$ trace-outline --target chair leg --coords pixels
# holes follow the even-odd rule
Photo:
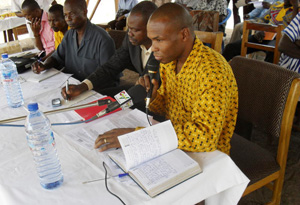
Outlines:
[[[274,188],[271,202],[269,203],[271,204],[280,205],[281,201],[282,188],[283,188],[284,177],[285,169],[281,172],[281,173],[279,177],[275,182],[274,180],[274,185],[273,189]]]

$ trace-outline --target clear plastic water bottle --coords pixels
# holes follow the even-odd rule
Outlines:
[[[2,54],[2,60],[0,64],[1,76],[3,85],[6,95],[8,105],[13,108],[19,107],[23,105],[24,101],[22,92],[20,84],[18,80],[18,75],[17,71],[16,66],[13,61],[9,59],[7,54]]]
[[[26,119],[25,126],[27,136],[27,140],[29,147],[32,152],[34,160],[40,180],[40,184],[46,189],[53,189],[60,186],[63,182],[63,176],[60,163],[55,146],[55,142],[49,119],[38,109],[38,103],[32,103],[28,105],[29,114]]]

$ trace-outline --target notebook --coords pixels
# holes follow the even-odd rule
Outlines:
[[[81,116],[83,120],[87,120],[91,118],[97,114],[101,111],[107,108],[107,105],[102,105],[104,106],[95,106],[79,109],[75,110],[75,112]],[[116,100],[110,97],[105,97],[98,100],[102,100],[109,99],[113,102],[116,101]],[[116,109],[116,110],[105,115],[104,116],[108,115],[115,112],[122,110],[121,108]],[[97,102],[97,100],[92,102],[91,103]]]

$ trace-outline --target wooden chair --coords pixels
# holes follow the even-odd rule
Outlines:
[[[279,62],[280,53],[278,49],[279,42],[281,38],[281,32],[284,26],[280,25],[274,25],[259,23],[252,22],[248,21],[244,21],[243,32],[243,36],[241,50],[241,56],[246,56],[247,52],[247,47],[253,48],[261,50],[274,52],[274,58],[273,63],[276,64]],[[276,41],[275,46],[266,45],[255,43],[248,42],[249,30],[262,31],[276,33],[276,38],[275,36]]]
[[[280,204],[281,197],[281,193],[283,185],[293,119],[296,107],[300,94],[300,75],[297,73],[273,64],[262,61],[259,61],[238,56],[232,59],[231,65],[237,82],[239,93],[239,103],[238,118],[235,133],[232,138],[231,145],[232,146],[230,156],[237,165],[250,180],[250,182],[243,195],[244,196],[264,186],[270,188],[273,192],[272,198],[269,204]],[[248,135],[255,136],[256,139],[272,139],[278,143],[277,154],[276,156],[268,150],[244,138]],[[251,134],[252,130],[256,131]]]
[[[17,40],[18,40],[18,35],[20,35],[28,33],[28,31],[26,25],[23,25],[13,28],[14,39]]]
[[[208,43],[210,44],[212,49],[216,50],[217,52],[221,53],[222,49],[223,33],[221,32],[214,32],[198,31],[194,31],[196,36],[204,43]]]
[[[219,22],[219,12],[215,11],[194,10],[193,10],[189,12],[190,13],[193,19],[194,30],[203,31],[214,32],[218,32]]]

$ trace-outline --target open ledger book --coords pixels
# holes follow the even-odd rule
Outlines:
[[[202,172],[202,170],[198,163],[181,150],[177,149],[178,145],[178,140],[174,129],[170,121],[167,121],[162,123],[120,136],[118,138],[123,152],[113,152],[108,154],[110,158],[140,186],[149,196],[153,197],[192,177]]]

